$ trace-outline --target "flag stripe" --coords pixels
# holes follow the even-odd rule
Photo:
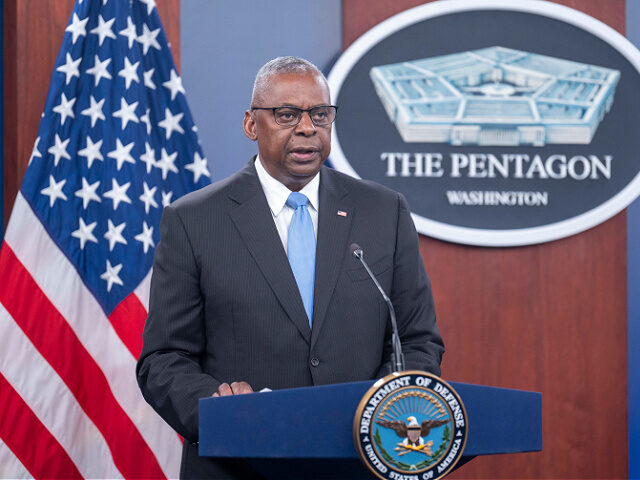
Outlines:
[[[162,478],[164,475],[155,457],[113,395],[103,373],[63,318],[38,287],[31,276],[22,266],[6,243],[0,252],[0,270],[12,273],[13,288],[8,288],[9,282],[4,282],[0,287],[0,301],[34,344],[73,392],[85,411],[105,437],[112,453],[116,465],[125,477],[147,477]],[[47,324],[46,330],[40,327]],[[75,368],[80,364],[83,368]]]
[[[42,291],[67,321],[85,347],[100,366],[108,380],[114,395],[136,425],[149,446],[154,452],[167,477],[178,477],[182,445],[175,433],[142,398],[135,376],[135,360],[115,332],[95,299],[84,285],[75,268],[56,246],[20,192],[14,204],[14,208],[5,237],[5,241],[32,276]],[[47,262],[40,261],[42,251],[47,251]],[[28,243],[21,240],[29,237]]]
[[[149,306],[150,286],[151,282],[151,278],[153,269],[150,270],[146,277],[142,281],[139,285],[134,291],[135,295],[136,295],[146,311],[148,312]]]
[[[49,478],[53,476],[61,478],[83,478],[73,462],[55,439],[33,413],[21,397],[15,391],[2,374],[0,374],[0,401],[3,418],[0,424],[0,436],[7,445],[14,453],[23,465],[28,465],[29,472],[36,478]],[[33,448],[33,439],[37,439],[37,448]]]
[[[108,318],[118,335],[131,353],[134,358],[139,358],[142,348],[142,333],[147,314],[143,306],[135,294],[130,294],[118,305]]]
[[[16,480],[21,479],[30,479],[34,477],[24,466],[9,448],[2,439],[0,434],[0,478],[8,478]]]
[[[3,355],[0,359],[0,370],[12,387],[28,405],[38,419],[68,454],[85,478],[121,478],[121,474],[115,466],[108,447],[103,437],[82,409],[72,393],[34,346],[0,303],[0,328],[3,333]],[[31,437],[26,448],[39,449],[38,437]],[[27,367],[30,374],[24,375]]]

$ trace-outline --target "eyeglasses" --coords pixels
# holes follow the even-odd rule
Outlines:
[[[258,110],[271,110],[278,125],[286,127],[293,127],[299,124],[303,113],[307,112],[313,124],[317,126],[327,126],[333,123],[335,119],[338,106],[326,105],[320,105],[307,109],[301,109],[297,107],[290,106],[274,107],[251,107],[251,111]]]

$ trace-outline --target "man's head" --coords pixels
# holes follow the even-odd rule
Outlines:
[[[267,172],[293,191],[298,191],[303,187],[315,176],[330,153],[331,124],[325,125],[317,125],[323,122],[320,116],[314,115],[315,122],[311,120],[310,112],[304,112],[296,126],[284,126],[277,123],[272,108],[289,106],[305,110],[324,105],[330,105],[330,96],[326,79],[315,66],[306,60],[294,57],[279,57],[267,63],[259,70],[255,80],[252,98],[251,109],[245,112],[243,127],[247,137],[258,142],[259,155]]]

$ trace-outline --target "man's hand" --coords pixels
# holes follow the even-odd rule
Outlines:
[[[240,382],[234,382],[230,385],[226,383],[222,383],[218,388],[216,392],[212,394],[212,397],[216,397],[233,395],[250,393],[254,392],[252,388],[247,382],[242,381]]]

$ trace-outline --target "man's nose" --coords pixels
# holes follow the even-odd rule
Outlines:
[[[299,122],[295,128],[295,133],[303,135],[313,135],[316,131],[316,127],[313,123],[310,117],[310,112],[303,112]]]

